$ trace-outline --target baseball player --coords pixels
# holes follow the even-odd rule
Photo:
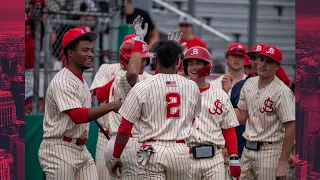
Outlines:
[[[105,103],[109,102],[109,96],[111,87],[115,79],[117,73],[121,70],[126,69],[130,56],[130,51],[132,51],[133,45],[133,40],[123,43],[126,41],[131,39],[135,36],[131,34],[126,36],[125,36],[122,42],[123,44],[120,49],[120,58],[122,61],[121,63],[109,64],[103,64],[99,69],[92,83],[91,88],[100,103]],[[99,177],[99,180],[106,180],[111,179],[105,162],[104,155],[106,151],[107,139],[100,129],[97,142],[96,149],[96,164]],[[109,126],[109,114],[107,114],[98,119],[98,120],[101,125],[105,130],[110,137]],[[142,79],[146,78],[151,75],[145,72],[138,78]]]
[[[250,57],[247,55],[245,55],[244,62],[244,71],[247,76],[248,76],[253,73],[252,67],[251,66]]]
[[[196,82],[202,95],[201,113],[194,120],[192,134],[187,143],[190,148],[190,153],[192,154],[191,163],[192,180],[215,179],[225,180],[225,174],[224,159],[222,153],[222,148],[226,146],[229,154],[230,162],[230,172],[234,178],[239,178],[241,170],[240,167],[240,163],[238,159],[237,140],[234,126],[235,127],[239,125],[237,118],[234,112],[228,96],[221,88],[214,87],[207,83],[205,79],[206,76],[210,75],[212,64],[211,55],[205,48],[197,46],[187,50],[183,62],[185,72],[192,81]],[[208,152],[208,156],[200,157]]]
[[[135,20],[133,24],[134,25],[135,35],[134,39],[130,39],[125,41],[120,48],[120,62],[125,68],[125,70],[121,70],[117,73],[113,83],[111,87],[111,93],[110,91],[109,101],[113,101],[115,99],[120,99],[125,100],[129,92],[135,84],[148,78],[153,76],[144,72],[144,67],[150,63],[150,59],[152,56],[149,52],[148,45],[143,40],[147,32],[147,23],[142,29],[142,23],[143,19],[139,15]],[[124,166],[122,179],[137,179],[137,175],[138,167],[136,156],[136,150],[139,146],[137,136],[139,132],[137,128],[135,128],[130,139],[130,145],[125,150],[122,159]],[[121,120],[121,115],[114,113],[110,113],[109,116],[108,126],[110,131],[110,139],[107,143],[105,149],[105,161],[107,166],[110,167],[110,163],[112,155],[114,143],[116,136]]]
[[[191,179],[189,159],[189,149],[186,145],[184,140],[190,136],[191,131],[192,121],[196,115],[200,113],[201,97],[199,89],[194,82],[176,73],[182,53],[182,48],[178,43],[179,41],[166,40],[158,43],[155,48],[155,60],[157,61],[158,73],[152,77],[135,85],[124,102],[125,106],[121,111],[122,119],[115,142],[111,166],[111,176],[119,177],[117,170],[121,173],[123,165],[120,157],[124,148],[125,148],[134,125],[140,126],[139,141],[142,145],[134,150],[138,152],[139,171],[138,175],[140,179],[170,179],[174,180],[179,179]]]
[[[46,179],[59,180],[90,179],[94,180],[98,179],[97,171],[92,157],[85,145],[88,135],[89,126],[88,122],[96,119],[112,111],[117,112],[122,103],[119,101],[106,104],[97,107],[91,108],[91,95],[87,84],[82,77],[84,70],[89,69],[93,58],[93,43],[98,36],[92,32],[85,33],[82,29],[75,28],[70,30],[64,34],[62,41],[62,47],[67,60],[67,66],[58,72],[49,84],[45,101],[45,113],[43,127],[44,132],[43,139],[38,153],[40,164],[46,176]]]
[[[239,81],[243,79],[245,79],[246,76],[244,72],[244,59],[246,54],[247,48],[245,45],[238,43],[232,43],[228,48],[226,53],[225,55],[225,59],[228,69],[228,74],[230,74],[233,78],[233,85]],[[224,76],[225,75],[223,75],[218,78],[210,82],[211,85],[215,87],[222,88],[222,80]],[[230,96],[230,92],[228,92],[229,97]]]
[[[266,180],[283,179],[287,179],[287,169],[289,156],[293,148],[294,143],[295,119],[295,101],[292,91],[280,79],[276,77],[275,73],[282,62],[282,52],[276,47],[267,45],[260,50],[257,68],[258,76],[250,78],[245,82],[241,90],[238,106],[235,111],[240,124],[246,124],[246,128],[243,137],[247,140],[242,154],[241,163],[241,174],[240,179],[261,179]],[[224,81],[224,86],[232,86],[232,79],[228,79],[228,81]]]

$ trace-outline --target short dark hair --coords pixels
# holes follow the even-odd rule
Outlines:
[[[90,38],[88,36],[84,36],[82,37],[70,42],[64,49],[64,54],[67,60],[68,60],[67,52],[69,49],[73,51],[77,51],[76,50],[78,46],[80,41],[88,41],[92,42]]]
[[[178,60],[182,58],[183,58],[183,50],[181,46],[177,42],[170,40],[161,40],[155,45],[154,50],[156,57],[161,65],[165,68],[168,68],[176,64],[177,64]]]

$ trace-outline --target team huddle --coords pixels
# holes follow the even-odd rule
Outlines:
[[[259,43],[248,52],[246,47],[239,43],[232,43],[226,51],[226,62],[235,72],[238,67],[243,72],[244,59],[250,57],[252,72],[246,76],[237,76],[230,72],[211,82],[206,82],[206,77],[210,75],[213,64],[210,52],[206,48],[198,46],[185,48],[186,43],[181,43],[182,32],[176,30],[168,34],[168,39],[159,41],[153,48],[154,54],[150,53],[148,45],[144,40],[149,24],[142,24],[143,18],[139,15],[133,22],[135,34],[127,36],[123,39],[119,54],[120,64],[105,64],[101,66],[95,76],[90,88],[83,79],[82,73],[91,67],[93,56],[93,43],[98,35],[75,28],[65,33],[62,42],[62,46],[68,65],[58,72],[49,85],[45,101],[44,136],[38,154],[41,166],[47,179],[58,180],[97,180],[120,179],[128,180],[149,179],[195,180],[212,179],[223,180],[227,179],[260,180],[287,179],[292,163],[289,159],[294,151],[295,115],[295,102],[293,92],[276,74],[282,62],[282,53],[277,47]],[[88,136],[89,122],[97,119],[103,128],[99,133],[96,149],[96,163],[85,146]],[[154,75],[146,73],[144,69],[152,60],[158,65]],[[101,105],[97,107],[91,107],[91,95],[95,95]],[[184,77],[176,72],[183,68]],[[238,143],[244,139],[243,147]]]

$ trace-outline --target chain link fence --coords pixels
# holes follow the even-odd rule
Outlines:
[[[90,85],[97,71],[105,54],[105,50],[104,46],[109,43],[117,44],[117,42],[106,42],[101,36],[106,34],[106,29],[110,21],[116,13],[118,11],[123,9],[122,0],[113,1],[103,0],[87,1],[79,0],[75,1],[65,0],[54,0],[46,1],[46,5],[42,0],[35,1],[31,0],[32,3],[26,1],[26,17],[29,16],[32,23],[29,23],[31,27],[32,33],[30,36],[32,40],[28,45],[26,42],[26,49],[28,49],[28,53],[26,53],[27,59],[32,62],[30,66],[32,68],[26,68],[25,73],[25,94],[26,99],[25,114],[34,113],[44,113],[44,101],[47,88],[50,82],[56,73],[63,68],[66,62],[61,45],[64,33],[73,28],[80,28],[87,32],[92,31],[98,34],[98,38],[94,43],[94,62],[92,68],[84,72],[84,78],[90,87]],[[117,53],[112,52],[110,59],[111,64]]]

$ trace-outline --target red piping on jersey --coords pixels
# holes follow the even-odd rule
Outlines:
[[[235,128],[230,128],[228,129],[223,129],[223,135],[225,139],[225,143],[228,153],[228,155],[235,154],[237,155],[238,153],[238,145],[236,133]]]
[[[96,95],[97,99],[99,102],[100,103],[104,102],[109,100],[109,96],[111,87],[115,79],[115,76],[113,79],[108,82],[108,83],[101,87],[96,88],[94,91],[95,95]]]
[[[75,109],[70,109],[65,111],[65,112],[71,119],[75,124],[80,124],[87,123],[88,121],[88,108],[73,108]]]
[[[208,86],[204,88],[199,88],[200,92],[201,93],[209,89],[210,88],[210,84],[208,82]]]
[[[72,73],[84,83],[84,79],[83,79],[82,75],[80,75],[74,72],[66,66],[65,67],[65,68],[72,72]]]

